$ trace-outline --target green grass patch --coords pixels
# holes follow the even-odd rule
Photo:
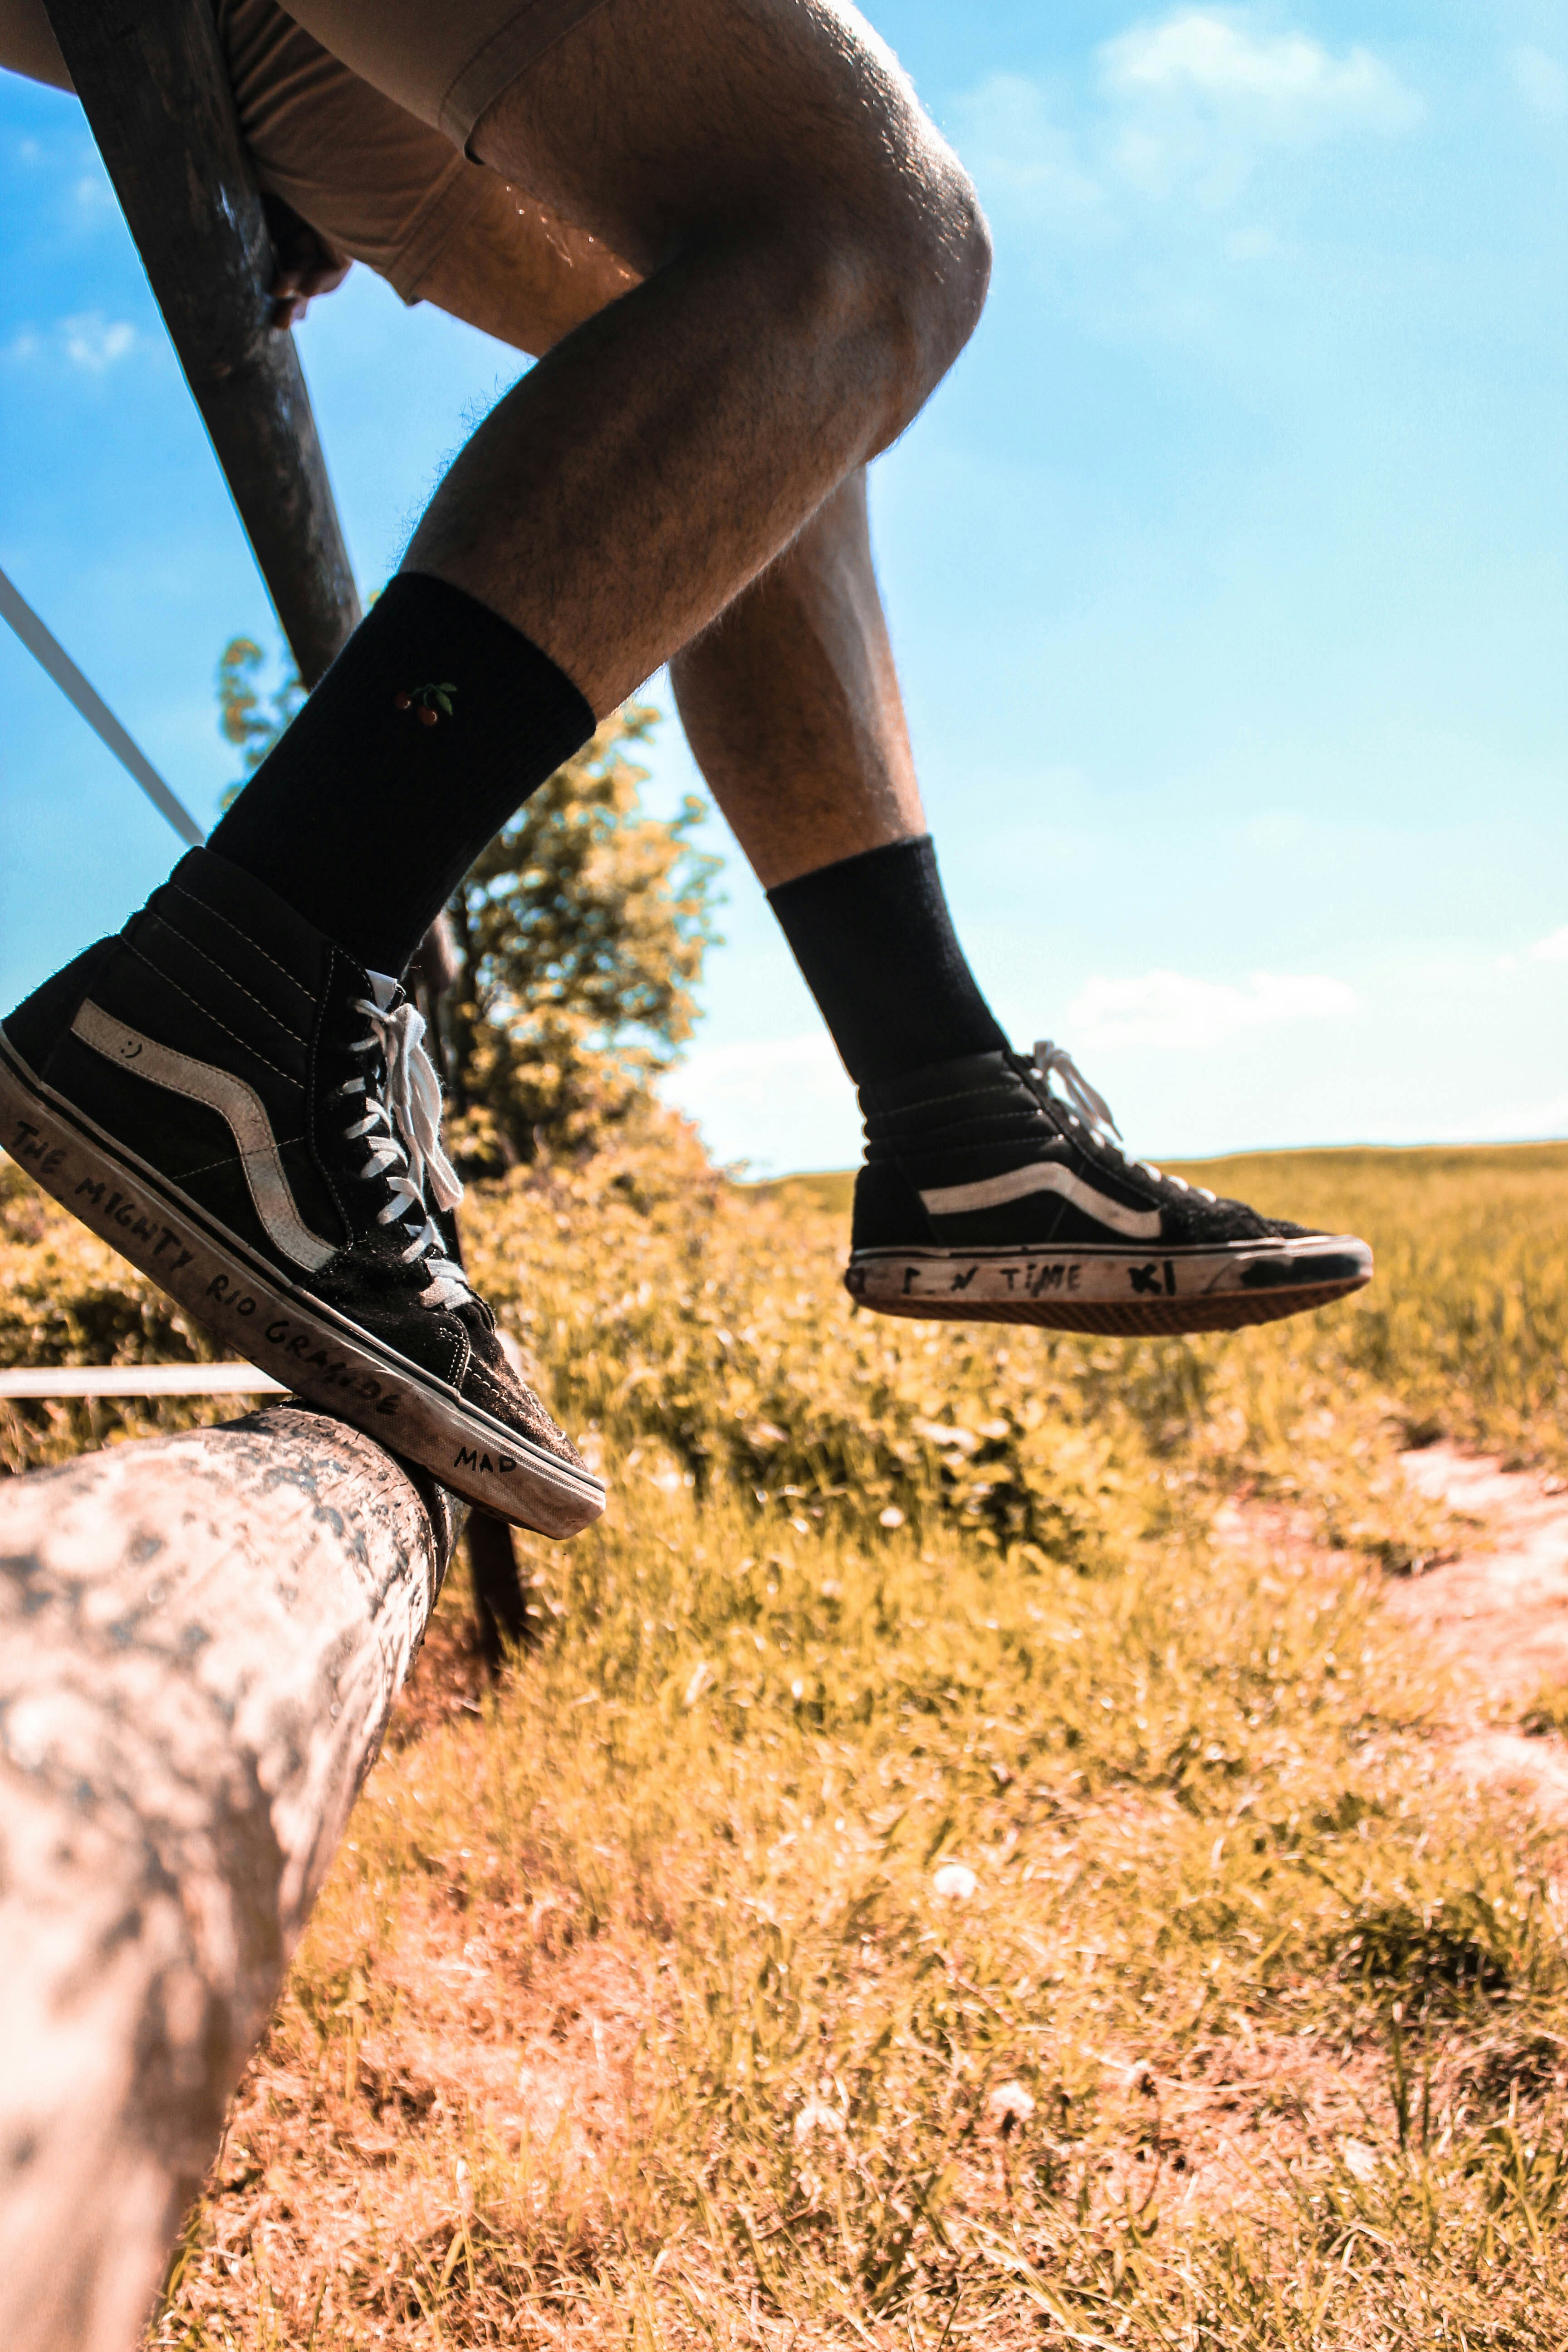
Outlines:
[[[185,2250],[154,2340],[163,2347],[421,2346],[1133,2347],[1133,2352],[1568,2347],[1563,2272],[1568,2013],[1560,1853],[1549,1838],[1458,1791],[1432,1738],[1445,1693],[1380,1608],[1381,1579],[1441,1549],[1439,1516],[1403,1483],[1396,1448],[1436,1434],[1543,1465],[1568,1455],[1560,1368],[1568,1330],[1568,1150],[1273,1155],[1205,1170],[1267,1208],[1372,1237],[1380,1276],[1362,1301],[1231,1339],[1123,1341],[868,1318],[842,1294],[843,1180],[735,1188],[671,1139],[542,1171],[479,1194],[465,1213],[475,1271],[616,1487],[612,1515],[572,1547],[524,1543],[542,1641],[479,1708],[386,1755],[373,1776]],[[8,1175],[0,1361],[95,1360],[205,1347],[144,1284]],[[8,1409],[0,1436],[14,1468],[130,1426],[171,1425],[167,1407],[98,1430],[30,1406]],[[1226,1541],[1219,1507],[1237,1496],[1269,1506],[1264,1540]],[[1542,1694],[1542,1728],[1562,1728],[1561,1693]]]

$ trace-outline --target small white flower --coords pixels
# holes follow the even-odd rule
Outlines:
[[[1037,2103],[1034,2097],[1021,2083],[1015,2080],[1000,2084],[991,2092],[987,2100],[987,2107],[994,2119],[1005,2130],[1026,2122],[1035,2111]]]
[[[879,1523],[885,1528],[896,1528],[905,1524],[906,1515],[900,1507],[895,1505],[889,1505],[879,1514]]]
[[[844,2131],[844,2118],[837,2110],[819,2098],[808,2098],[796,2114],[794,2122],[795,2136],[800,2140],[817,2131],[837,2135]]]
[[[976,1892],[978,1882],[975,1873],[964,1864],[952,1861],[940,1866],[933,1874],[932,1889],[940,1897],[954,1901],[968,1901]]]
[[[688,1710],[696,1705],[710,1683],[717,1679],[714,1670],[708,1661],[702,1660],[697,1664],[690,1675],[684,1693],[683,1705]]]

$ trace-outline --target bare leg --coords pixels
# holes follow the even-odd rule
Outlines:
[[[864,469],[858,469],[829,497],[786,550],[671,665],[679,708],[695,758],[749,861],[766,888],[838,859],[921,833],[925,824],[899,688],[870,557]],[[421,285],[426,299],[535,356],[638,281],[604,246],[524,204],[507,202],[440,256]]]
[[[405,559],[479,597],[540,644],[605,712],[710,624],[804,527],[839,484],[902,430],[963,344],[983,299],[989,250],[973,192],[868,26],[827,0],[616,0],[557,44],[493,105],[475,132],[475,151],[505,178],[625,257],[643,281],[562,340],[482,425],[440,488]]]
[[[836,860],[921,834],[925,826],[903,708],[871,559],[864,469],[858,469],[822,507],[783,556],[672,662],[671,672],[680,715],[695,757],[758,878],[769,888]]]
[[[418,297],[519,351],[537,358],[638,283],[637,274],[597,239],[555,217],[506,182],[495,181],[482,207],[436,257],[418,281]]]

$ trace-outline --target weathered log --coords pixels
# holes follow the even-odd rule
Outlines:
[[[258,2041],[433,1604],[457,1529],[451,1498],[404,1469],[368,1437],[324,1416],[286,1404],[214,1428],[122,1446],[0,1484],[0,2340],[8,2352],[128,2352],[137,2341],[184,2212],[218,2147],[226,2102]]]
[[[318,681],[361,615],[358,598],[293,336],[270,325],[272,252],[261,203],[243,142],[209,0],[45,0],[51,24],[305,685]]]

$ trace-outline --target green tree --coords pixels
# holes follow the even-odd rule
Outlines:
[[[721,861],[694,849],[689,837],[706,805],[690,796],[669,821],[647,815],[639,800],[647,772],[626,756],[627,747],[647,741],[659,716],[650,706],[628,704],[601,725],[591,742],[542,787],[481,855],[449,906],[461,976],[443,1006],[454,1145],[471,1167],[498,1167],[532,1159],[541,1146],[579,1147],[636,1110],[694,1026],[694,992],[712,934],[713,881]]]
[[[712,931],[718,859],[695,849],[691,837],[707,804],[691,795],[670,820],[648,815],[639,795],[647,772],[626,754],[649,739],[660,715],[650,705],[628,704],[602,723],[591,741],[547,781],[479,856],[447,908],[458,976],[438,1005],[438,1037],[447,1098],[448,1147],[466,1174],[498,1173],[550,1150],[583,1150],[649,1109],[653,1079],[672,1063],[696,1020],[695,992]],[[264,699],[258,679],[266,657],[252,639],[236,638],[226,647],[217,669],[220,730],[253,772],[304,698],[291,675]]]
[[[283,667],[279,683],[263,698],[259,677],[267,658],[262,647],[252,639],[237,636],[230,640],[219,658],[216,678],[220,731],[225,740],[242,751],[245,774],[221,794],[220,808],[226,810],[301,706],[306,697],[302,682],[291,666]]]

